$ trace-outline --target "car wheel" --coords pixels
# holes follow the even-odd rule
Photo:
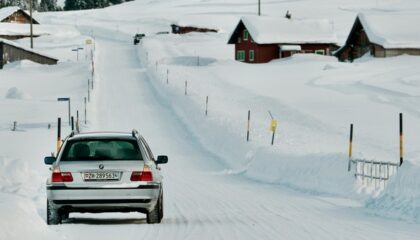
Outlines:
[[[149,224],[153,224],[160,223],[161,220],[160,215],[161,198],[159,198],[158,201],[152,211],[148,212],[147,215],[147,223]]]
[[[164,214],[163,194],[160,196],[159,205],[160,203],[159,210],[159,216],[160,222],[163,218]]]
[[[50,225],[54,225],[61,224],[62,219],[61,216],[58,211],[54,209],[50,201],[50,200],[47,199],[47,224]]]

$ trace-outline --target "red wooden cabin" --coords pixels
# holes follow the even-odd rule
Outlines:
[[[263,17],[250,17],[242,18],[231,35],[228,42],[230,44],[235,44],[235,59],[239,61],[250,63],[265,63],[275,59],[289,57],[296,53],[311,53],[325,55],[331,55],[333,51],[338,48],[335,35],[332,30],[332,25],[329,21],[323,20],[296,20],[292,19]]]

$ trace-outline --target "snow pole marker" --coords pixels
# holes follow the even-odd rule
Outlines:
[[[58,118],[57,127],[57,143],[56,148],[57,146],[57,156],[58,154],[59,150],[61,146],[61,118]]]
[[[86,126],[87,122],[87,105],[86,107],[87,103],[87,100],[85,96],[84,99],[84,122]]]
[[[248,143],[249,140],[250,134],[250,116],[251,112],[252,111],[248,110],[248,114],[247,129],[247,139],[246,137]]]
[[[353,140],[353,124],[350,124],[350,131],[349,146],[349,156],[348,167],[348,171],[351,171],[351,167],[352,153],[353,148],[352,144]]]
[[[168,68],[166,73],[167,73],[166,79],[166,83],[169,84],[169,70]]]
[[[186,79],[185,84],[185,96],[187,96],[187,92],[188,82]]]
[[[75,117],[71,116],[71,127],[72,133],[74,130],[74,118]]]
[[[88,77],[88,82],[87,89],[88,91],[87,90],[88,96],[88,100],[90,103],[90,80]]]
[[[209,97],[207,95],[206,97],[206,103],[205,116],[209,115],[208,114],[208,101]]]
[[[275,119],[274,118],[270,111],[268,111],[269,114],[271,118],[270,130],[273,132],[271,141],[271,145],[274,145],[274,142],[276,129],[278,125],[278,121]]]
[[[399,135],[400,151],[400,167],[403,163],[403,149],[404,151],[403,146],[403,115],[401,112],[399,115]]]
[[[76,113],[76,130],[79,134],[80,133],[80,129],[79,114],[79,110],[77,110]]]

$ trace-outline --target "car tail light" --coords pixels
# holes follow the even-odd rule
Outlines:
[[[56,183],[59,182],[72,182],[73,180],[72,174],[69,172],[61,172],[59,168],[55,168],[53,171],[52,176],[52,182]]]
[[[144,166],[144,167],[143,171],[136,171],[132,172],[132,174],[130,178],[131,181],[153,181],[153,175],[151,170],[148,166]]]

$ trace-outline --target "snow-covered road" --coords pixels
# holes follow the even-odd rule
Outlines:
[[[417,239],[420,233],[418,225],[383,219],[368,215],[358,201],[316,195],[294,191],[284,186],[264,184],[249,180],[240,175],[228,174],[221,160],[199,143],[186,125],[176,117],[166,98],[161,96],[152,81],[138,56],[134,47],[128,42],[115,41],[111,39],[97,38],[99,51],[96,66],[99,78],[96,86],[94,103],[97,107],[93,124],[90,130],[109,130],[128,131],[134,128],[138,129],[150,143],[155,155],[164,154],[169,155],[169,164],[162,166],[165,179],[165,217],[160,225],[147,225],[143,214],[72,214],[69,222],[58,226],[51,226],[51,229],[70,239],[84,239],[88,238],[101,239],[236,239]]]

